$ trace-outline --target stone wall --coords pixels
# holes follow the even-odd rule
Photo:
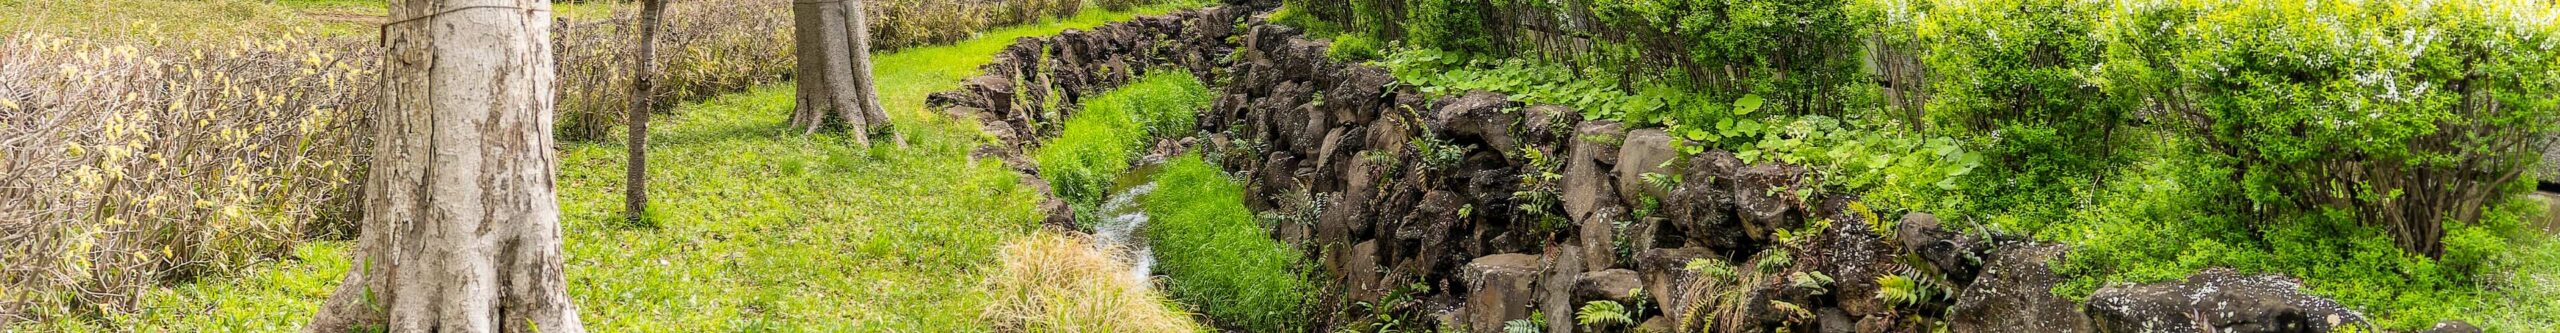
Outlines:
[[[1203,136],[1178,141],[1247,179],[1249,205],[1261,212],[1308,217],[1304,223],[1275,223],[1271,236],[1302,247],[1314,261],[1305,266],[1329,285],[1309,311],[1318,331],[1372,327],[1388,317],[1407,319],[1403,324],[1499,333],[1507,322],[1543,313],[1550,333],[1581,330],[1628,331],[1638,325],[1658,331],[1926,332],[1943,323],[1958,332],[2129,332],[2160,323],[2202,323],[2218,328],[2270,327],[2321,330],[2362,316],[2292,290],[2280,277],[2216,277],[2207,282],[2140,285],[2094,301],[2112,308],[2084,307],[2048,292],[2061,278],[2045,266],[2066,249],[2016,238],[1951,232],[1926,213],[1880,218],[1849,194],[1827,193],[1807,168],[1773,163],[1745,163],[1724,151],[1682,156],[1659,129],[1637,129],[1610,121],[1581,119],[1580,112],[1557,105],[1521,105],[1488,91],[1431,97],[1399,83],[1382,67],[1328,60],[1325,42],[1306,39],[1291,28],[1263,23],[1256,13],[1234,6],[1171,14],[1050,37],[1020,39],[959,90],[932,95],[931,104],[975,121],[999,141],[974,156],[1002,159],[1040,189],[1036,166],[1022,155],[1053,135],[1081,98],[1119,85],[1156,66],[1187,68],[1213,84],[1220,97],[1199,119]],[[2221,280],[2248,280],[2275,304],[2326,305],[2259,309],[2212,308],[2168,296],[2220,294],[2175,291],[2222,286]],[[1604,300],[1629,305],[1634,323],[1580,328],[1573,315],[1586,303]],[[1894,304],[1879,296],[1884,275],[1918,277],[1940,296]],[[1051,226],[1074,229],[1068,205],[1051,198]],[[1677,176],[1685,181],[1647,181],[1647,175]]]

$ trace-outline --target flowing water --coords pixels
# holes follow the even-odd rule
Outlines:
[[[1149,281],[1155,259],[1144,235],[1146,225],[1150,218],[1146,213],[1140,199],[1153,191],[1157,187],[1151,180],[1160,168],[1160,163],[1143,163],[1116,177],[1113,187],[1114,191],[1097,210],[1099,221],[1091,227],[1098,244],[1108,251],[1112,251],[1133,268],[1128,277],[1145,285],[1152,285],[1143,282]]]

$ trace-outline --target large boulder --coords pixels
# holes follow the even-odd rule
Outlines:
[[[1488,148],[1506,155],[1518,153],[1520,141],[1512,129],[1519,121],[1517,112],[1506,112],[1506,109],[1518,107],[1503,94],[1478,90],[1469,92],[1453,100],[1449,100],[1434,113],[1429,124],[1434,131],[1449,134],[1455,138],[1480,140]]]
[[[1734,211],[1733,180],[1743,167],[1741,161],[1728,151],[1710,151],[1691,157],[1678,187],[1661,203],[1678,235],[1691,246],[1703,246],[1721,249],[1737,249],[1743,244],[1744,234],[1733,232],[1739,229]]]
[[[1807,172],[1803,167],[1777,163],[1764,162],[1743,168],[1734,178],[1731,191],[1738,218],[1743,230],[1753,241],[1766,242],[1774,230],[1795,228],[1803,222],[1802,202],[1795,191]]]
[[[1571,144],[1569,156],[1562,171],[1560,188],[1563,207],[1569,217],[1579,220],[1606,206],[1618,206],[1619,202],[1612,174],[1605,163],[1611,163],[1616,160],[1618,139],[1625,133],[1617,122],[1594,121],[1582,123],[1573,138],[1568,140]]]
[[[1716,258],[1716,253],[1709,249],[1698,247],[1672,249],[1653,249],[1640,252],[1637,256],[1638,267],[1637,271],[1644,282],[1647,295],[1651,297],[1653,302],[1662,309],[1685,309],[1692,302],[1701,300],[1690,299],[1686,289],[1697,277],[1697,273],[1686,269],[1689,262],[1699,259]]]
[[[1839,196],[1828,196],[1821,199],[1820,212],[1833,222],[1801,252],[1799,264],[1819,264],[1812,268],[1836,280],[1829,288],[1829,293],[1836,301],[1835,305],[1853,317],[1888,314],[1891,310],[1882,298],[1877,296],[1881,288],[1877,281],[1885,275],[1898,273],[1904,267],[1895,260],[1900,257],[1895,246],[1886,241],[1867,219],[1868,213],[1849,208],[1855,199]]]
[[[1622,209],[1615,207],[1609,207],[1584,218],[1578,223],[1579,227],[1577,234],[1583,256],[1584,271],[1598,271],[1616,267],[1618,257],[1615,252],[1620,241],[1617,223],[1626,220]],[[1644,249],[1639,245],[1629,243],[1639,249]]]
[[[1334,87],[1326,92],[1327,107],[1335,114],[1332,118],[1340,124],[1355,124],[1369,122],[1378,114],[1386,109],[1385,104],[1391,100],[1387,86],[1396,82],[1395,78],[1385,69],[1377,66],[1363,65],[1346,66],[1340,80],[1334,83]]]
[[[2333,300],[2303,293],[2299,282],[2279,275],[2243,275],[2230,270],[2216,268],[2193,275],[2183,282],[2167,282],[2102,288],[2090,297],[2086,308],[2096,332],[2121,333],[2178,332],[2201,331],[2244,333],[2306,333],[2327,332],[2341,324],[2366,323],[2365,317]]]
[[[1549,248],[1542,264],[1543,279],[1538,286],[1539,307],[1546,317],[1549,326],[1545,332],[1570,333],[1575,328],[1573,317],[1578,303],[1574,302],[1578,276],[1582,275],[1582,252],[1576,246],[1563,245]]]
[[[1903,249],[1916,255],[1926,261],[1951,281],[1959,285],[1971,284],[1982,266],[1979,254],[1988,248],[1987,241],[1943,229],[1939,219],[1932,214],[1915,212],[1904,215],[1898,224],[1897,237]]]
[[[1471,332],[1486,333],[1500,333],[1506,321],[1529,318],[1531,306],[1535,301],[1534,286],[1538,279],[1540,256],[1514,253],[1492,255],[1475,259],[1467,264],[1461,273],[1461,277],[1469,288],[1464,310],[1464,319]]]
[[[1621,146],[1615,168],[1617,191],[1623,201],[1631,203],[1641,202],[1641,198],[1653,198],[1659,201],[1668,199],[1668,189],[1648,184],[1643,178],[1644,174],[1673,175],[1662,165],[1680,155],[1671,146],[1671,137],[1660,129],[1642,129],[1628,132]]]
[[[1655,292],[1649,291],[1638,292],[1645,289],[1645,283],[1638,272],[1626,269],[1610,269],[1606,270],[1583,273],[1575,279],[1574,293],[1577,300],[1589,301],[1596,300],[1614,301],[1623,304],[1635,304],[1637,296]]]
[[[2053,294],[2049,290],[2064,280],[2050,269],[2049,264],[2064,252],[2065,246],[2050,244],[2030,244],[2022,243],[2004,247],[1995,254],[1979,280],[1967,286],[1950,310],[1949,325],[1953,332],[2036,332],[2081,333],[2092,332],[2091,323],[2073,302]]]
[[[1367,300],[1376,300],[1384,296],[1387,287],[1382,281],[1384,270],[1379,257],[1379,245],[1377,240],[1367,240],[1352,246],[1341,254],[1341,258],[1336,260],[1339,264],[1339,270],[1345,286],[1349,287],[1352,299]]]

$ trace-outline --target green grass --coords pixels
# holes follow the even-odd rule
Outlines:
[[[1048,181],[1060,196],[1075,205],[1080,220],[1091,221],[1114,181],[1130,166],[1133,157],[1147,146],[1151,138],[1184,135],[1176,131],[1189,129],[1200,111],[1208,108],[1212,98],[1204,84],[1189,72],[1181,70],[1162,70],[1152,72],[1137,81],[1088,101],[1063,124],[1064,130],[1060,137],[1049,140],[1034,153],[1044,180]]]
[[[1270,237],[1253,212],[1243,205],[1244,188],[1216,166],[1205,162],[1197,153],[1181,155],[1168,163],[1156,177],[1156,190],[1141,199],[1150,220],[1147,233],[1159,263],[1158,268],[1170,277],[1169,293],[1176,299],[1201,306],[1200,312],[1210,315],[1219,326],[1255,332],[1296,332],[1305,316],[1302,306],[1311,287],[1294,269],[1302,260],[1302,254]]]
[[[652,225],[628,225],[620,216],[624,148],[616,144],[563,144],[559,176],[571,293],[590,329],[601,332],[791,331],[987,331],[979,313],[988,301],[980,285],[1001,243],[1036,230],[1035,194],[1017,185],[1015,176],[995,161],[971,161],[967,152],[986,137],[972,125],[924,108],[924,95],[953,88],[1017,37],[1045,35],[1194,5],[1153,6],[1129,12],[1088,11],[1072,19],[993,31],[961,44],[911,49],[876,57],[876,74],[885,104],[910,146],[855,147],[847,137],[834,134],[804,136],[785,128],[794,90],[788,85],[770,86],[685,106],[652,127]],[[151,291],[138,312],[113,314],[99,322],[59,321],[29,324],[33,331],[285,331],[304,324],[346,271],[345,242],[306,243],[294,257],[242,273]]]

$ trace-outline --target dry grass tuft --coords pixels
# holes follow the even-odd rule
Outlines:
[[[1148,288],[1148,282],[1138,280],[1128,274],[1132,268],[1084,236],[1043,232],[1013,240],[1002,248],[1000,270],[993,272],[987,281],[987,290],[995,299],[982,314],[1001,331],[1027,332],[1199,332],[1205,330],[1162,295]]]

